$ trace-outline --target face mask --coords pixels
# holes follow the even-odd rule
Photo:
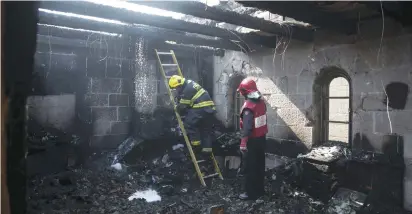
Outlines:
[[[246,97],[252,99],[256,99],[260,98],[261,95],[260,94],[257,90],[256,92],[253,92],[247,95]]]

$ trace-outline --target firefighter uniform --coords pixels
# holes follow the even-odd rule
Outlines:
[[[207,91],[202,88],[199,84],[191,80],[187,80],[181,76],[175,75],[170,78],[169,83],[170,88],[176,89],[178,94],[177,98],[178,102],[176,109],[181,115],[185,115],[183,122],[187,133],[193,147],[194,146],[202,146],[202,152],[212,152],[212,140],[210,136],[211,135],[213,119],[216,112],[214,103]]]
[[[257,89],[255,81],[249,78],[247,78],[241,82],[238,91],[246,98],[240,113],[240,126],[242,134],[240,149],[243,155],[244,177],[243,188],[245,192],[239,196],[242,199],[256,199],[264,194],[265,157],[265,153],[266,135],[268,131],[266,113],[266,105],[260,93]]]

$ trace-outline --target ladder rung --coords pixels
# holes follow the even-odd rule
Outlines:
[[[205,162],[205,160],[198,160],[197,163],[201,163]]]
[[[205,179],[217,176],[220,174],[218,173],[213,173],[215,174],[211,174],[203,177]]]
[[[177,64],[160,64],[163,66],[177,66]]]
[[[172,53],[170,52],[157,52],[157,54],[162,55],[172,55]]]

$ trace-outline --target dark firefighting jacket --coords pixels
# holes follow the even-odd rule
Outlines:
[[[178,104],[177,108],[180,113],[182,113],[186,110],[191,109],[202,109],[215,110],[215,105],[208,92],[202,88],[199,84],[191,80],[185,80],[184,84],[182,86],[178,92]]]

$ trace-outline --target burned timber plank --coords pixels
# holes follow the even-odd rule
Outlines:
[[[255,7],[264,10],[266,10],[272,13],[282,15],[288,17],[311,24],[317,27],[323,28],[346,34],[351,34],[356,32],[356,22],[353,20],[348,20],[339,15],[339,13],[334,13],[323,11],[318,8],[311,2],[301,2],[279,1],[274,2],[268,1],[237,1],[241,4],[248,7]]]
[[[113,33],[143,36],[150,38],[174,41],[177,43],[190,44],[201,46],[206,46],[239,51],[244,50],[249,51],[246,46],[237,45],[230,41],[218,38],[212,39],[208,39],[197,36],[190,36],[184,32],[175,31],[159,28],[141,26],[131,25],[123,25],[112,23],[101,22],[92,20],[87,20],[82,18],[59,15],[40,11],[39,14],[39,22],[43,24],[74,28]],[[50,26],[39,25],[39,33],[45,35],[51,34],[50,35],[76,39],[80,36],[86,37],[93,34],[86,31],[78,31],[67,29]]]
[[[271,48],[276,48],[276,37],[270,36],[249,35],[249,36],[225,29],[216,27],[188,22],[167,17],[145,14],[125,9],[87,2],[61,1],[43,1],[41,4],[41,8],[52,10],[65,12],[97,17],[107,19],[116,20],[129,23],[147,25],[156,27],[206,35],[231,40],[248,43],[252,43]]]
[[[235,12],[218,8],[219,7],[209,7],[205,4],[195,1],[144,1],[136,3],[140,5],[145,5],[170,11],[172,11],[190,15],[197,17],[215,20],[232,24],[260,30],[265,32],[274,34],[282,36],[290,36],[295,39],[305,41],[312,41],[313,37],[313,32],[310,28],[305,28],[302,26],[288,26],[273,22],[265,20],[261,18],[253,17],[249,15],[245,15]],[[292,35],[288,34],[293,31]]]
[[[46,35],[41,35],[37,34],[37,43],[39,44],[52,45],[68,47],[73,49],[84,48],[88,49],[89,48],[116,48],[109,45],[103,45],[103,46],[98,43],[93,44],[85,40],[77,39],[70,39],[52,36]],[[224,51],[220,49],[211,49],[199,47],[193,47],[182,45],[169,44],[157,42],[152,44],[152,47],[155,48],[165,50],[174,50],[177,52],[181,51],[184,52],[189,52],[193,54],[194,51],[198,51],[205,54],[219,56],[224,56]]]

